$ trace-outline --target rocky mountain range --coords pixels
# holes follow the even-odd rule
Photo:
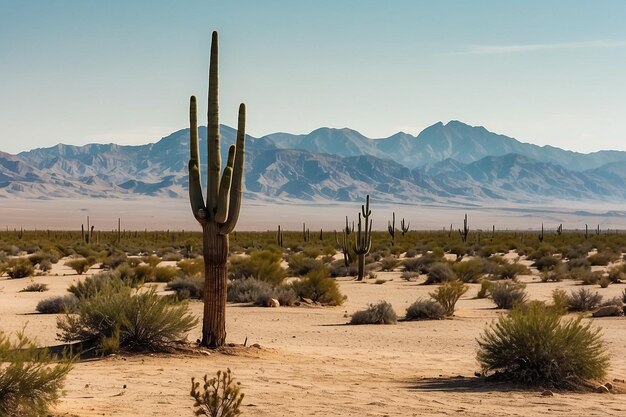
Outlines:
[[[452,200],[506,200],[516,202],[531,202],[557,198],[576,200],[626,201],[626,152],[606,151],[584,154],[547,146],[542,147],[490,132],[483,127],[473,127],[457,121],[433,124],[416,136],[403,133],[380,139],[370,139],[353,130],[321,128],[306,135],[275,133],[260,138],[248,137],[246,148],[245,189],[247,198],[263,200],[299,200],[360,201],[367,194],[380,201],[399,202],[420,202]],[[65,145],[36,149],[14,155],[0,152],[0,197],[51,198],[121,198],[146,195],[187,199],[187,163],[189,155],[189,130],[184,128],[150,145],[124,146],[113,144]],[[236,132],[228,126],[221,126],[223,157],[225,161],[228,146],[234,142]],[[206,128],[200,128],[201,150],[206,146]],[[205,161],[201,161],[205,173]]]

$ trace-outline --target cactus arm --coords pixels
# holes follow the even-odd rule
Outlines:
[[[239,108],[238,121],[238,126],[232,177],[230,189],[230,197],[227,221],[220,226],[220,233],[227,234],[233,231],[239,216],[242,196],[242,186],[244,165],[245,145],[245,137],[246,109],[245,104],[241,103]]]
[[[189,193],[191,206],[194,217],[199,221],[204,221],[204,213],[206,210],[200,177],[199,147],[198,140],[197,116],[196,97],[191,95],[190,102],[190,158],[188,166],[189,174]]]
[[[207,130],[208,164],[207,192],[206,203],[210,218],[213,218],[216,213],[218,204],[218,193],[220,178],[220,171],[221,167],[220,152],[219,114],[218,97],[218,33],[214,31],[212,35],[210,58],[209,78],[208,101],[208,123]]]
[[[235,146],[231,145],[229,149],[228,161],[221,178],[218,199],[217,211],[215,217],[215,221],[218,223],[223,223],[227,218],[229,203],[229,194],[231,186],[231,182],[233,173],[233,167],[235,150]]]
[[[371,215],[371,211],[369,208],[369,195],[367,195],[366,198],[366,204],[361,206],[363,218],[364,217],[367,218]]]

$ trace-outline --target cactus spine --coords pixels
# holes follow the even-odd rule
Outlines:
[[[364,277],[364,259],[366,254],[369,253],[371,246],[371,236],[372,220],[370,219],[371,211],[369,208],[369,195],[366,196],[366,204],[361,206],[361,213],[358,214],[358,219],[357,228],[355,232],[354,243],[352,246],[353,252],[357,255],[358,267],[357,280],[362,281]],[[365,222],[363,227],[362,219]]]
[[[190,97],[190,158],[188,167],[189,171],[189,195],[193,215],[203,228],[203,252],[205,271],[204,309],[201,345],[213,348],[223,346],[226,338],[225,321],[227,278],[226,266],[229,248],[228,236],[234,229],[239,215],[242,196],[242,183],[244,160],[245,132],[245,106],[242,102],[239,107],[236,145],[230,147],[226,166],[221,174],[218,98],[218,33],[213,31],[211,46],[209,74],[207,139],[208,145],[208,168],[206,201],[204,197],[200,177],[200,173],[196,97]]]

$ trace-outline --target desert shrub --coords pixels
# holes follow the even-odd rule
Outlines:
[[[44,292],[49,290],[47,289],[49,289],[47,284],[43,283],[32,282],[32,283],[25,287],[24,289],[20,290],[20,292]]]
[[[397,258],[392,256],[387,256],[389,257],[382,258],[380,262],[382,271],[391,271],[400,263],[398,259]]]
[[[101,264],[101,269],[115,269],[122,264],[126,263],[128,259],[127,255],[122,252],[115,252],[110,255],[103,260]]]
[[[134,270],[134,279],[138,282],[149,282],[154,281],[154,270],[155,268],[147,264],[140,264],[133,268]]]
[[[469,283],[474,283],[478,282],[484,273],[485,267],[485,261],[480,258],[475,258],[467,261],[461,262],[457,262],[452,265],[452,269],[456,275],[462,282]]]
[[[456,303],[464,293],[468,291],[469,287],[459,280],[455,279],[450,281],[445,282],[433,292],[429,294],[433,299],[441,305],[444,309],[446,316],[452,316],[454,313]]]
[[[230,281],[227,291],[227,301],[235,303],[241,303],[256,302],[258,299],[260,303],[263,298],[269,299],[273,298],[272,287],[268,282],[258,280],[254,278],[244,278]]]
[[[527,296],[525,290],[525,284],[506,280],[504,281],[493,283],[489,291],[490,297],[499,309],[511,309],[516,305],[523,304],[525,301]]]
[[[281,306],[291,306],[295,305],[298,300],[298,296],[292,287],[284,285],[280,285],[273,289],[273,298],[276,298],[279,302]]]
[[[180,253],[176,252],[166,252],[162,255],[160,255],[163,262],[164,261],[179,261],[183,259],[183,257]]]
[[[305,276],[309,272],[314,269],[322,267],[323,263],[313,258],[307,256],[303,253],[297,253],[290,256],[287,261],[289,266],[289,273],[294,276]]]
[[[599,284],[601,288],[607,288],[611,282],[610,278],[607,276],[602,276],[599,281]]]
[[[55,296],[42,300],[37,304],[36,309],[39,313],[46,314],[57,314],[67,312],[71,312],[75,311],[79,301],[73,294],[69,294],[62,296]]]
[[[407,308],[405,319],[408,320],[436,320],[444,318],[446,315],[446,311],[442,305],[435,301],[418,299]]]
[[[569,307],[569,297],[564,289],[557,288],[552,291],[552,305],[560,314],[564,314],[568,311]]]
[[[192,379],[192,386],[190,395],[194,398],[194,411],[196,416],[220,417],[234,417],[239,415],[243,412],[239,408],[244,397],[244,394],[240,392],[240,387],[239,383],[235,383],[232,378],[230,368],[226,372],[218,371],[216,378],[208,379],[207,375],[204,376],[204,383],[201,390],[200,383]]]
[[[49,265],[50,264],[58,262],[58,255],[41,251],[38,251],[28,256],[29,261],[30,261],[33,266],[40,264],[44,261],[48,261]]]
[[[65,266],[67,266],[70,268],[74,269],[77,274],[81,275],[87,271],[93,264],[93,262],[92,262],[86,258],[75,258],[77,259],[72,259],[65,262]]]
[[[171,351],[182,338],[197,323],[197,319],[189,314],[185,303],[172,303],[168,298],[159,296],[154,288],[144,292],[135,293],[128,287],[104,287],[95,296],[81,300],[75,315],[67,315],[56,322],[60,332],[59,337],[65,342],[94,340],[99,343],[100,347],[115,346],[125,350],[154,351]]]
[[[12,258],[8,259],[4,268],[9,277],[13,279],[23,278],[34,275],[35,270],[33,266],[30,261],[26,258]]]
[[[414,258],[418,253],[417,249],[413,248],[409,248],[405,253],[405,258]]]
[[[427,273],[427,278],[425,284],[441,283],[449,281],[456,279],[456,275],[448,263],[440,262],[439,263],[435,263],[430,266]]]
[[[531,265],[541,271],[551,270],[561,263],[560,259],[552,255],[545,255],[535,260],[535,262]]]
[[[176,291],[177,299],[181,300],[191,298],[203,299],[204,290],[204,277],[195,276],[193,277],[184,277],[175,279],[167,284],[166,289]]]
[[[124,263],[117,267],[114,272],[118,278],[126,283],[130,286],[134,287],[138,287],[144,283],[144,278],[146,278],[146,269],[141,267],[145,267],[150,268],[146,265],[141,265],[133,266],[129,263]]]
[[[67,290],[79,299],[89,298],[95,296],[102,288],[110,286],[127,286],[127,284],[122,281],[115,275],[109,272],[105,272],[92,275],[77,283],[70,286]]]
[[[247,257],[240,256],[232,257],[229,261],[229,278],[233,280],[252,277],[259,280],[266,281],[273,285],[279,285],[283,280],[285,276],[285,272],[280,264],[282,257],[280,252],[268,250],[255,250]]]
[[[504,280],[509,279],[515,279],[519,275],[530,274],[530,270],[524,265],[519,263],[507,263],[499,266],[493,274],[493,277]]]
[[[0,331],[0,394],[0,415],[10,417],[18,416],[23,417],[35,417],[48,415],[49,408],[57,402],[66,377],[71,369],[72,363],[67,359],[60,361],[50,356],[46,350],[39,349],[36,343],[20,332],[13,340],[8,336]]]
[[[477,294],[476,298],[481,299],[485,298],[489,295],[489,291],[490,291],[493,284],[493,282],[487,279],[484,279],[480,281],[481,286]]]
[[[150,266],[154,268],[155,267],[161,262],[161,258],[155,255],[149,255],[151,256],[146,256],[142,257],[142,261]]]
[[[416,281],[419,277],[420,276],[419,272],[415,272],[406,271],[402,272],[400,277],[404,280],[409,281]]]
[[[413,272],[428,273],[429,267],[435,263],[442,261],[442,254],[428,253],[416,258],[410,258],[402,260],[402,265],[405,271]]]
[[[623,289],[622,292],[622,301],[625,305],[626,303],[626,289]]]
[[[155,267],[153,271],[154,277],[154,281],[157,282],[166,283],[171,281],[178,276],[178,268],[171,266],[161,266],[159,267]]]
[[[589,311],[594,309],[599,306],[602,301],[602,296],[597,292],[593,292],[585,288],[581,288],[576,291],[571,292],[568,297],[568,310],[573,311]]]
[[[204,259],[201,257],[191,259],[186,259],[179,261],[176,265],[181,271],[183,275],[189,276],[193,276],[197,275],[199,276],[204,275]]]
[[[608,279],[609,279],[611,283],[618,283],[622,281],[626,276],[624,272],[624,267],[622,266],[614,266],[608,270]]]
[[[292,286],[296,294],[300,297],[310,299],[321,304],[334,305],[341,305],[346,297],[342,295],[336,282],[328,276],[328,271],[324,268],[320,268],[312,271],[305,277],[293,282]]]
[[[328,268],[329,274],[332,277],[355,276],[357,273],[357,268],[356,263],[352,263],[347,268],[343,260],[336,260],[331,263]]]
[[[529,307],[522,309],[515,309],[508,315],[501,315],[492,325],[488,327],[478,340],[479,347],[477,358],[483,373],[495,375],[518,383],[565,388],[577,388],[588,381],[601,378],[605,375],[609,364],[609,357],[600,335],[599,329],[591,327],[589,323],[583,324],[581,317],[574,319],[562,321],[559,312],[544,308],[535,302]]]
[[[353,314],[351,318],[350,324],[356,325],[367,324],[397,324],[397,316],[391,304],[385,301],[380,301],[375,304],[369,304],[365,310],[358,311]]]
[[[592,266],[605,266],[609,264],[614,257],[612,254],[603,252],[599,252],[588,256],[588,258],[587,259]]]
[[[566,265],[569,270],[571,270],[581,268],[586,269],[590,269],[591,265],[591,264],[586,258],[582,257],[578,258],[574,258],[569,260]]]
[[[52,268],[52,263],[50,260],[46,259],[45,259],[38,263],[39,267],[39,269],[43,272],[47,272],[51,270]]]
[[[588,270],[577,270],[573,273],[572,278],[580,280],[582,285],[593,285],[598,284],[602,277],[602,273],[598,271],[593,272]]]

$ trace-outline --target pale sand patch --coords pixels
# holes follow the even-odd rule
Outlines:
[[[615,395],[556,393],[554,397],[541,397],[537,390],[503,391],[477,384],[472,374],[478,369],[475,360],[476,340],[487,324],[500,314],[489,300],[472,299],[480,287],[475,283],[459,302],[457,315],[453,320],[409,322],[388,326],[346,326],[350,314],[365,307],[368,303],[384,300],[391,302],[398,314],[402,316],[406,307],[420,297],[426,298],[435,287],[401,280],[399,272],[378,272],[378,277],[389,281],[381,285],[340,279],[341,290],[349,297],[344,306],[335,307],[281,307],[277,309],[229,305],[227,309],[228,342],[241,343],[248,337],[248,345],[259,343],[263,349],[250,348],[245,355],[158,355],[116,356],[105,359],[78,363],[70,373],[58,412],[86,416],[191,416],[190,379],[230,367],[245,393],[244,416],[437,416],[450,415],[477,416],[621,416],[626,415],[625,395]],[[0,277],[0,327],[6,331],[18,330],[28,321],[26,333],[47,344],[54,343],[56,315],[33,315],[38,299],[65,293],[66,286],[80,278],[76,275],[35,277],[51,286],[51,291],[43,293],[18,293],[28,283],[29,279],[9,280]],[[624,318],[594,319],[593,323],[601,327],[612,357],[609,379],[626,377],[626,327]],[[532,299],[549,299],[552,290],[557,287],[576,288],[573,282],[542,283],[534,276],[526,276],[527,289]],[[619,295],[625,285],[612,285],[605,289],[593,287],[607,298]],[[190,303],[191,312],[201,315],[202,303],[195,301]],[[193,340],[200,334],[199,326],[188,337]],[[60,265],[58,273],[72,273]],[[455,379],[459,374],[470,379]]]

